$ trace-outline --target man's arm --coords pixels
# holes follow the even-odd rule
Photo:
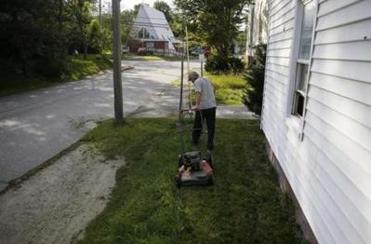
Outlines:
[[[201,92],[196,92],[196,105],[195,109],[198,110],[200,105],[202,96]]]

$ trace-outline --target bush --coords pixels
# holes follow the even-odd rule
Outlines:
[[[263,98],[264,78],[265,71],[266,49],[266,44],[260,44],[254,47],[255,53],[252,64],[250,65],[245,74],[245,80],[247,81],[248,87],[246,90],[246,94],[244,103],[250,110],[257,114],[261,115],[262,102]]]
[[[244,64],[241,59],[233,57],[232,57],[228,59],[228,62],[230,66],[231,71],[235,74],[243,72],[244,68]]]
[[[31,62],[31,68],[32,72],[39,76],[47,78],[59,78],[63,75],[62,74],[66,72],[67,66],[67,61],[63,59],[54,58],[50,57],[42,57]]]
[[[205,70],[213,74],[227,73],[231,72],[235,74],[240,73],[244,70],[244,64],[241,59],[233,57],[227,58],[222,57],[218,56],[210,56],[207,60],[205,67]]]
[[[205,70],[208,72],[215,74],[222,73],[226,73],[230,70],[228,62],[228,59],[218,56],[209,56],[206,62],[205,66]]]

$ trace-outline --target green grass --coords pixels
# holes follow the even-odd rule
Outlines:
[[[0,73],[1,78],[0,85],[0,96],[10,95],[21,92],[43,88],[55,85],[62,82],[73,81],[82,79],[87,76],[95,74],[102,70],[109,69],[112,67],[112,63],[108,58],[97,55],[88,55],[85,60],[82,55],[78,56],[69,56],[68,61],[67,68],[68,70],[64,78],[58,77],[51,78],[39,77],[35,75],[28,77],[21,74],[17,74],[13,71],[1,70]]]
[[[100,71],[111,68],[113,66],[112,65],[111,61],[106,58],[99,55],[87,55],[86,59],[84,59],[82,55],[78,56],[73,56],[69,57],[68,66],[68,73],[67,75],[69,80],[79,80],[89,75],[92,75],[97,73]]]
[[[280,192],[276,176],[265,154],[264,145],[264,138],[259,128],[258,121],[234,120],[217,120],[214,161],[215,173],[215,185],[210,187],[197,187],[177,189],[174,183],[174,178],[177,168],[177,160],[179,149],[179,137],[175,125],[175,119],[131,119],[123,126],[116,125],[111,121],[105,121],[87,135],[84,140],[94,143],[107,158],[124,157],[128,164],[117,172],[116,183],[110,200],[104,211],[87,227],[84,239],[79,243],[224,243],[299,243],[301,234],[294,222],[293,206],[286,196]]]
[[[245,81],[242,75],[223,74],[219,75],[206,74],[206,77],[211,80],[213,84],[216,91],[215,94],[216,99],[219,104],[234,105],[241,105],[243,100],[244,91],[246,88],[246,79]]]
[[[242,98],[244,94],[244,90],[242,89],[237,89],[224,88],[220,89],[217,89],[215,94],[216,100],[218,104],[233,105],[242,105]]]
[[[57,83],[55,80],[51,81],[50,80],[48,81],[44,79],[40,78],[25,77],[17,75],[11,74],[1,74],[0,72],[1,78],[2,76],[0,83],[0,96],[4,96],[13,94],[25,91],[38,89],[50,86]]]
[[[218,104],[229,105],[242,105],[243,101],[244,92],[246,88],[246,79],[245,81],[242,75],[223,74],[219,75],[214,75],[206,73],[205,77],[209,79],[213,84],[215,90],[215,94],[216,100]],[[181,80],[177,79],[171,82],[172,86],[180,87],[180,81]]]

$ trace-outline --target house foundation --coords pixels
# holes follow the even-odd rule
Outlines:
[[[295,207],[295,215],[297,224],[300,226],[304,236],[305,240],[311,244],[319,244],[303,212],[293,191],[278,160],[273,151],[268,141],[266,139],[266,150],[269,160],[277,173],[279,182],[280,188],[283,192],[287,194],[294,203]]]

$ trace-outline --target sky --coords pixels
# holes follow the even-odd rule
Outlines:
[[[126,10],[133,9],[135,4],[145,3],[151,5],[149,6],[153,6],[153,3],[157,0],[121,0],[121,10]],[[102,0],[102,4],[104,5],[104,9],[105,9],[110,6],[111,0]],[[169,4],[172,8],[173,7],[173,3],[172,5],[173,0],[162,0]]]

